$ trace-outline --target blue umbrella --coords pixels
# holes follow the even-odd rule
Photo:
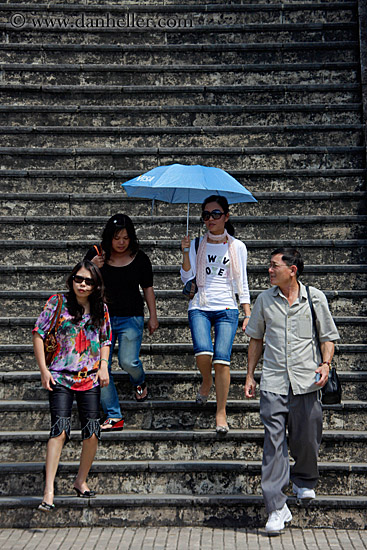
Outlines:
[[[230,204],[241,202],[257,202],[251,193],[234,178],[222,169],[198,165],[190,165],[175,164],[166,166],[159,166],[145,173],[122,184],[129,197],[146,198],[172,203],[188,203],[187,218],[187,234],[189,221],[189,203],[200,203],[207,197],[213,194],[225,196]]]

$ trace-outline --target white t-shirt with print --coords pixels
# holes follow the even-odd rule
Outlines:
[[[228,249],[228,243],[207,243],[206,248],[206,279],[205,290],[206,304],[202,305],[199,304],[199,293],[197,293],[189,303],[189,310],[196,309],[201,309],[207,311],[217,311],[225,309],[239,309],[233,296],[232,285],[230,278],[230,261]],[[248,289],[246,265],[247,261],[247,250],[245,245],[236,238],[232,245],[236,247],[236,249],[242,274],[243,288],[239,291],[235,288],[235,292],[239,294],[240,303],[250,303],[249,291]],[[191,271],[185,272],[181,267],[181,278],[184,283],[196,276],[196,259],[195,242],[193,241],[190,248],[190,257]]]

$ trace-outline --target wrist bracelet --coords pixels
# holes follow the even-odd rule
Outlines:
[[[105,361],[108,365],[109,361],[107,359],[103,358],[102,359],[101,357],[100,362]]]
[[[185,247],[184,249],[183,247],[183,252],[189,252],[190,250],[190,248],[189,247]]]
[[[320,363],[319,366],[324,366],[322,365],[327,364],[329,367],[330,369],[331,363],[330,361],[324,361]]]
[[[245,316],[244,319],[250,319],[250,316]]]

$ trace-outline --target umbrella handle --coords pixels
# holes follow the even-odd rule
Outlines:
[[[187,210],[187,225],[186,234],[188,237],[189,231],[189,216],[190,204],[188,201]]]

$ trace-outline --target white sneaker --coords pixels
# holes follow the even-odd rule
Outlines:
[[[282,509],[276,510],[270,513],[268,520],[265,527],[265,531],[269,534],[279,534],[281,530],[283,530],[285,526],[285,522],[288,522],[292,520],[292,515],[289,509],[285,503]]]
[[[293,492],[297,497],[298,499],[303,500],[307,500],[314,499],[316,496],[315,492],[313,489],[305,488],[299,488],[298,486],[293,483]]]

